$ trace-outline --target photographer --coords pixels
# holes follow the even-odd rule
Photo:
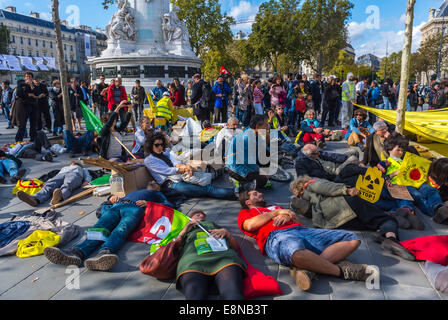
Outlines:
[[[227,114],[231,93],[231,89],[228,83],[225,81],[223,76],[219,76],[217,82],[212,89],[215,94],[216,98],[214,106],[214,123],[223,123],[227,122]]]

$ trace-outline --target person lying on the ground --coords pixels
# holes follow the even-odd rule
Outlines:
[[[360,193],[356,188],[348,188],[344,184],[340,184],[321,179],[315,179],[305,175],[299,177],[291,183],[290,190],[295,196],[303,199],[309,201],[312,207],[312,216],[313,226],[319,228],[334,229],[370,230],[375,231],[379,230],[379,236],[383,237],[382,248],[407,260],[415,261],[415,257],[411,254],[399,243],[398,236],[398,223],[395,218],[378,208],[374,205],[358,197]]]
[[[139,121],[139,125],[137,126],[137,130],[135,133],[135,145],[132,151],[133,155],[140,159],[144,159],[145,157],[144,150],[144,146],[147,138],[154,133],[154,131],[151,125],[151,121],[148,117],[144,116],[142,117],[141,117]]]
[[[117,251],[125,244],[127,238],[139,225],[144,215],[145,210],[148,204],[148,198],[153,202],[162,199],[150,190],[139,190],[129,194],[125,197],[120,199],[116,198],[111,198],[115,203],[111,206],[103,206],[101,216],[97,222],[92,228],[99,229],[104,229],[109,234],[105,242],[87,239],[72,248],[66,250],[53,247],[45,248],[44,253],[45,257],[52,263],[66,266],[73,265],[80,267],[85,258],[84,264],[87,269],[98,271],[109,271],[118,261]],[[100,247],[98,254],[91,258],[87,258]]]
[[[0,183],[5,185],[7,181],[5,177],[5,173],[9,174],[11,183],[16,183],[26,174],[26,169],[18,170],[22,165],[22,161],[12,155],[6,153],[2,150],[0,150]]]
[[[88,156],[89,152],[92,148],[94,143],[95,135],[94,131],[88,131],[84,134],[78,133],[74,134],[68,130],[63,130],[63,136],[66,148],[70,158],[75,158],[76,154],[81,154],[84,156]]]
[[[225,300],[243,300],[243,279],[247,267],[243,259],[238,256],[238,252],[239,246],[228,230],[221,228],[213,222],[206,221],[206,214],[201,211],[196,211],[188,215],[192,220],[184,228],[179,235],[182,239],[183,246],[181,251],[177,268],[176,288],[184,293],[186,300],[207,300],[209,293],[209,287],[213,282],[218,289],[220,297]],[[202,229],[197,226],[199,224],[211,234],[211,240],[207,241],[208,236]],[[209,245],[210,241],[214,245]]]
[[[83,167],[81,163],[73,161],[70,165],[62,168],[57,175],[46,182],[41,190],[36,194],[32,196],[22,191],[17,191],[17,198],[33,207],[36,207],[51,198],[50,204],[54,205],[70,198],[72,194],[76,189],[85,187],[92,180],[89,171]]]
[[[145,147],[145,152],[150,155],[144,161],[147,168],[156,181],[161,187],[163,193],[168,194],[174,191],[182,194],[188,198],[201,197],[209,197],[219,199],[224,199],[231,200],[235,199],[234,188],[228,188],[215,187],[211,184],[204,186],[184,182],[182,175],[186,174],[191,178],[196,170],[190,165],[180,163],[171,152],[166,151],[167,141],[165,134],[161,132],[157,132],[150,137],[146,142]]]
[[[354,163],[355,162],[359,164],[359,158],[356,151],[351,151],[350,156],[343,154],[328,152],[320,152],[317,146],[313,144],[308,144],[304,146],[295,160],[295,167],[297,176],[306,175],[313,177],[325,179],[330,181],[334,181],[336,177],[344,167],[350,163]]]
[[[407,189],[415,201],[413,205],[408,200],[404,206],[408,206],[410,211],[414,212],[414,204],[425,214],[433,218],[433,221],[440,224],[448,219],[448,207],[443,202],[437,189],[429,184],[425,182],[418,188],[407,185]],[[403,136],[395,132],[394,132],[385,140],[384,145],[385,150],[389,153],[390,157],[385,161],[381,161],[377,167],[384,173],[387,184],[397,184],[399,171],[402,165],[403,161],[402,159],[405,153],[405,150],[409,144],[409,140]]]
[[[304,114],[304,119],[301,124],[301,128],[302,134],[300,138],[301,141],[306,144],[311,143],[315,143],[318,148],[325,148],[325,142],[331,134],[331,131],[327,129],[323,129],[320,125],[319,121],[316,118],[316,112],[313,110],[309,110]]]
[[[4,151],[7,154],[9,154],[19,158],[35,159],[37,161],[45,161],[52,162],[54,157],[58,155],[51,150],[51,144],[48,139],[44,131],[37,131],[37,136],[34,142],[29,141],[23,142],[18,142],[12,145],[5,144],[0,150]]]
[[[118,162],[124,162],[128,159],[129,155],[119,142],[118,143],[117,139],[122,142],[123,138],[121,132],[125,131],[131,119],[133,106],[131,102],[127,101],[122,101],[116,108],[115,110],[110,113],[103,114],[101,120],[103,127],[99,134],[100,140],[100,156],[107,160]],[[120,110],[126,106],[128,109],[124,121],[117,126]]]
[[[216,137],[215,148],[215,156],[220,157],[225,161],[226,154],[234,137],[242,132],[242,130],[238,128],[239,122],[235,117],[230,117],[227,122],[227,126],[221,130]]]
[[[344,260],[358,248],[361,242],[358,236],[351,232],[340,230],[329,230],[309,228],[303,225],[293,212],[278,206],[267,206],[262,193],[252,190],[241,192],[240,201],[242,208],[238,216],[237,222],[240,229],[243,233],[255,239],[262,254],[267,256],[279,264],[291,268],[291,274],[299,288],[305,291],[311,289],[311,282],[317,273],[335,276],[342,279],[364,281],[371,275],[366,264],[355,264]]]
[[[357,146],[363,151],[365,150],[366,142],[367,137],[371,134],[374,133],[374,129],[368,121],[366,121],[367,117],[367,112],[363,109],[357,109],[354,113],[354,118],[350,119],[349,128],[345,136],[345,138],[350,146]]]
[[[234,137],[227,152],[226,164],[231,180],[237,189],[246,187],[253,188],[254,181],[256,184],[256,188],[262,188],[269,189],[272,187],[269,181],[269,177],[260,173],[259,157],[259,152],[250,152],[250,150],[266,150],[265,154],[269,157],[269,148],[265,143],[270,140],[268,128],[268,122],[265,116],[261,115],[256,115],[251,118],[250,126],[240,134]]]

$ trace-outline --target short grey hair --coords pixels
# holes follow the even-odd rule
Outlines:
[[[235,117],[233,116],[229,118],[227,122],[229,124],[233,121],[240,121]]]
[[[373,126],[373,128],[376,132],[377,131],[385,127],[387,128],[387,124],[386,123],[382,121],[380,121],[376,122]]]

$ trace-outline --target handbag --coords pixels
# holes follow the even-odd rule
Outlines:
[[[60,241],[61,236],[54,233],[50,231],[36,230],[29,236],[25,239],[19,241],[17,245],[18,247],[16,255],[21,258],[31,257],[33,256],[42,255],[46,247],[52,247],[57,245]]]
[[[182,248],[182,238],[177,238],[166,245],[160,248],[155,252],[144,259],[141,263],[139,267],[140,271],[145,274],[152,276],[160,280],[168,280],[172,279],[176,277],[177,267],[180,255]]]
[[[213,179],[213,173],[208,173],[197,171],[195,171],[193,175],[194,176],[190,176],[186,173],[182,174],[182,180],[187,183],[188,183],[205,187],[211,184]]]

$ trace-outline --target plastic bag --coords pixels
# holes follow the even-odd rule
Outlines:
[[[19,180],[14,188],[12,192],[12,194],[16,195],[18,191],[22,191],[30,195],[34,195],[38,193],[42,188],[44,184],[45,183],[37,179],[31,179],[29,180]]]
[[[18,249],[16,255],[21,258],[31,257],[33,256],[42,255],[46,247],[52,247],[57,245],[60,241],[61,236],[54,233],[50,231],[36,230],[30,236],[25,239],[18,242]]]

